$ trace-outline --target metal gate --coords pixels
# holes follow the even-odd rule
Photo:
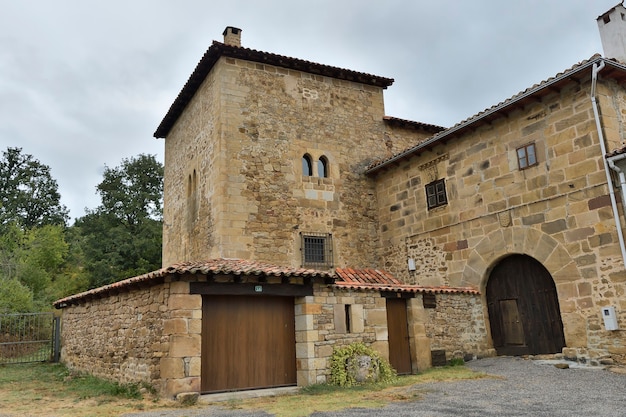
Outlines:
[[[60,317],[54,317],[53,313],[19,313],[15,314],[0,314],[0,364],[8,364],[51,361],[58,362],[60,351]]]

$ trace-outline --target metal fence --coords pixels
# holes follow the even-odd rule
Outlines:
[[[54,317],[53,313],[27,313],[23,314],[0,314],[0,364],[6,364],[53,361],[58,362],[60,350],[60,317]]]

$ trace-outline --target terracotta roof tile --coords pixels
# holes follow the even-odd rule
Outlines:
[[[335,274],[331,272],[300,268],[293,268],[253,261],[237,259],[226,259],[222,258],[198,262],[188,262],[178,263],[171,266],[97,288],[57,300],[52,304],[57,308],[63,308],[70,304],[75,304],[85,299],[103,296],[111,293],[124,291],[141,284],[155,284],[160,282],[163,277],[170,275],[197,274],[208,275],[224,274],[245,275],[262,275],[284,277],[306,277],[333,278]]]
[[[461,294],[480,294],[479,290],[469,287],[426,286],[410,285],[403,284],[389,273],[384,271],[373,269],[363,269],[337,268],[336,273],[338,278],[333,285],[338,288],[361,290],[368,290],[413,293],[432,293]]]

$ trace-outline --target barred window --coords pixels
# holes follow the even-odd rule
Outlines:
[[[428,210],[436,207],[442,206],[447,204],[447,198],[445,184],[445,179],[441,179],[430,183],[425,186],[427,202]]]
[[[312,233],[302,233],[301,238],[302,266],[318,268],[329,268],[333,266],[332,257],[332,234]]]

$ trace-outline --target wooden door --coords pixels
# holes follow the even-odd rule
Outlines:
[[[398,298],[387,298],[386,303],[389,350],[389,360],[392,367],[396,370],[398,374],[409,374],[412,372],[411,363],[410,346],[408,330],[407,311],[406,299]]]
[[[212,392],[296,385],[295,333],[294,304],[293,297],[236,296],[203,296],[201,378],[201,392]]]
[[[548,271],[536,259],[523,255],[512,255],[502,260],[491,273],[487,285],[487,295],[488,309],[494,347],[499,355],[517,355],[555,353],[560,352],[565,345],[562,322],[560,314],[559,303],[554,282]]]

